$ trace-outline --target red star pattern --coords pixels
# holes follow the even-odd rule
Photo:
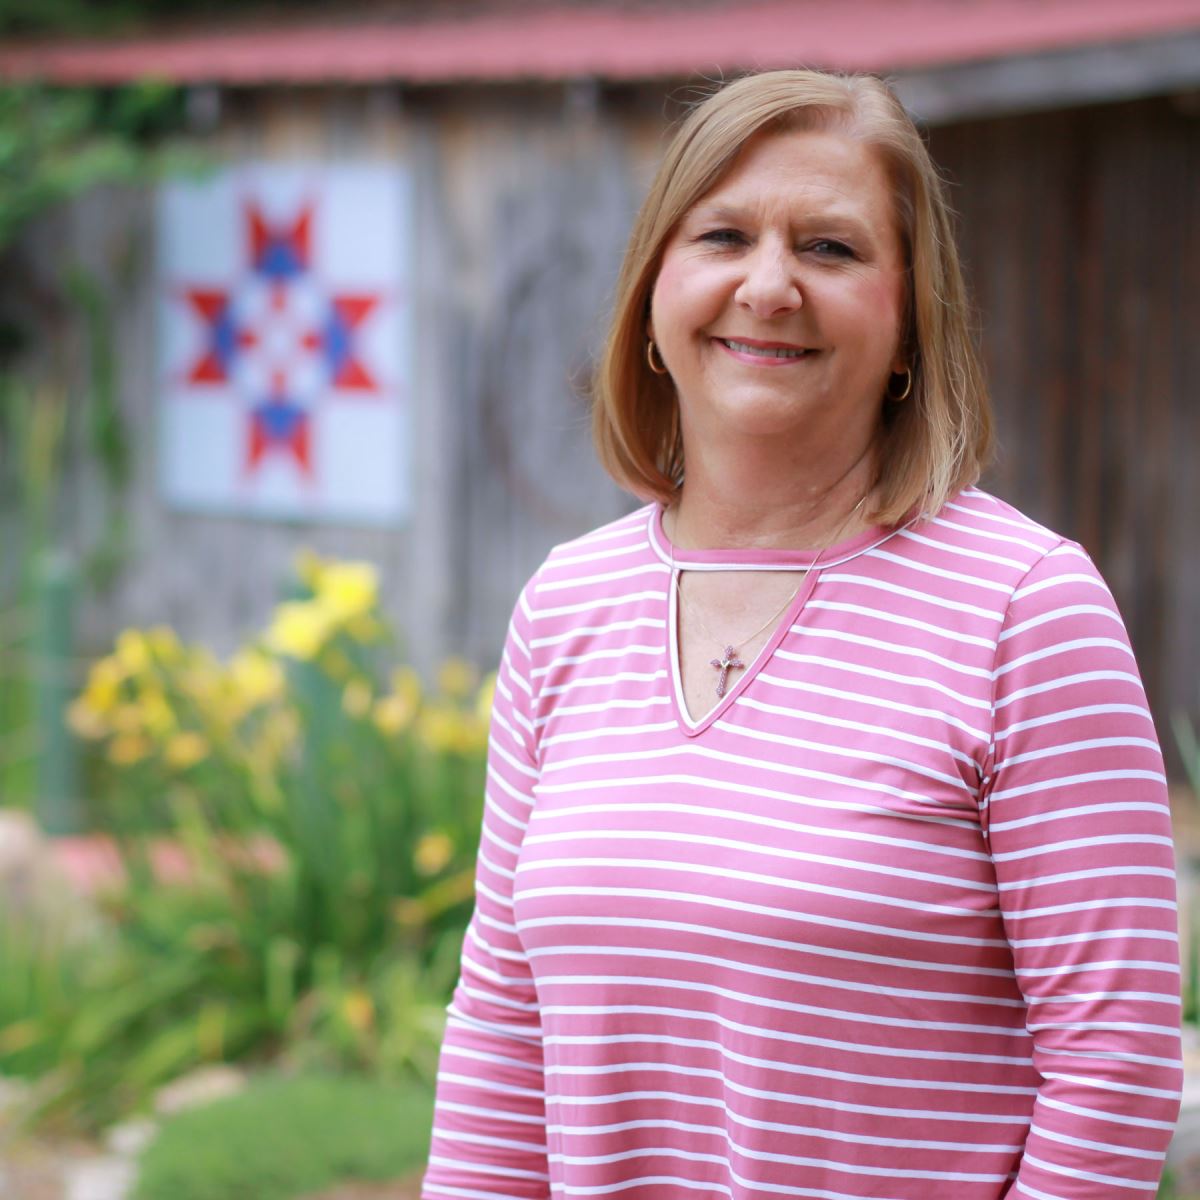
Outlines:
[[[360,355],[360,334],[383,300],[376,292],[326,293],[313,273],[312,249],[315,206],[309,201],[291,220],[272,223],[258,205],[249,200],[244,206],[248,274],[228,289],[184,288],[183,299],[204,327],[204,346],[184,374],[190,386],[234,388],[246,409],[247,425],[243,469],[250,476],[268,456],[279,453],[294,461],[304,476],[312,477],[313,412],[344,393],[378,397],[381,386]],[[255,309],[254,296],[266,288],[267,300]],[[265,368],[268,379],[257,379]]]

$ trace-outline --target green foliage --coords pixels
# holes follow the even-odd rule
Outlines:
[[[34,83],[0,83],[0,277],[4,282],[0,320],[0,540],[6,549],[0,580],[0,801],[30,804],[32,797],[32,696],[28,666],[14,674],[11,663],[28,663],[32,568],[43,550],[58,543],[65,523],[63,478],[68,446],[89,450],[106,485],[97,543],[86,549],[85,578],[101,588],[110,583],[128,552],[123,500],[131,469],[128,439],[118,404],[112,301],[96,278],[64,261],[56,278],[32,277],[17,244],[35,218],[96,186],[141,184],[171,172],[200,166],[198,155],[173,140],[184,127],[184,92],[171,84],[150,80],[114,88],[63,88]],[[122,7],[62,0],[0,0],[0,34],[85,27],[102,12],[111,17]],[[72,343],[73,314],[82,317],[88,377],[81,396],[69,365],[81,358]],[[24,352],[37,347],[38,370]]]
[[[41,1074],[32,1119],[97,1129],[142,1105],[154,1088],[201,1062],[282,1060],[297,1068],[368,1071],[380,1078],[432,1080],[470,902],[482,796],[490,682],[478,689],[468,664],[453,661],[444,667],[438,693],[426,697],[408,667],[390,671],[391,691],[381,688],[387,646],[373,573],[364,564],[324,563],[310,555],[303,562],[307,585],[279,608],[263,638],[222,664],[205,650],[183,646],[168,630],[124,631],[112,655],[97,663],[71,717],[104,750],[111,793],[102,798],[103,828],[116,817],[130,882],[106,898],[102,911],[114,937],[74,965],[72,1009],[34,1003],[37,990],[23,982],[48,969],[26,950],[0,948],[0,978],[11,977],[19,998],[0,1011],[0,1072]]]
[[[146,81],[114,89],[54,88],[38,84],[0,85],[0,252],[10,245],[30,219],[59,203],[102,183],[137,183],[174,167],[174,156],[159,154],[156,143],[183,127],[183,93],[173,85],[160,81]]]
[[[0,518],[9,562],[25,563],[20,571],[4,571],[0,612],[28,602],[28,565],[43,548],[58,541],[63,521],[62,473],[68,445],[90,450],[105,484],[106,521],[96,523],[103,531],[85,566],[89,580],[102,586],[110,582],[126,552],[122,498],[131,470],[127,435],[119,411],[111,298],[96,278],[70,263],[60,262],[57,277],[32,276],[17,244],[32,221],[55,207],[101,184],[138,184],[200,165],[198,154],[172,138],[183,128],[183,92],[163,82],[148,81],[113,89],[66,89],[31,83],[0,84],[0,276],[5,282],[0,320]],[[72,341],[76,313],[85,338],[87,379],[78,381],[68,365],[81,359]],[[34,361],[25,357],[31,346],[39,351]],[[12,730],[0,719],[0,736]],[[73,394],[82,381],[82,395]]]
[[[130,441],[118,400],[117,385],[116,334],[109,305],[98,281],[80,267],[67,272],[67,291],[78,311],[83,315],[87,336],[90,383],[85,414],[87,445],[108,486],[97,501],[104,509],[99,543],[91,549],[84,573],[102,590],[110,586],[128,553],[128,521],[124,502],[132,472]]]
[[[29,665],[36,649],[37,564],[52,538],[68,408],[61,393],[48,387],[36,389],[0,374],[0,536],[7,554],[0,592],[0,803],[30,805],[37,785],[37,742],[42,733],[38,726],[35,682]]]
[[[414,1174],[426,1157],[432,1109],[430,1090],[415,1085],[399,1086],[358,1079],[303,1077],[256,1080],[244,1093],[172,1118],[144,1154],[133,1200],[285,1200],[350,1179],[386,1181]]]
[[[45,549],[60,543],[63,529],[71,523],[63,481],[71,447],[91,455],[105,489],[92,501],[102,510],[90,524],[92,544],[81,548],[84,583],[103,589],[110,585],[130,551],[125,499],[131,468],[129,440],[120,409],[112,314],[116,301],[96,275],[62,261],[55,277],[31,276],[17,242],[33,220],[59,204],[101,184],[136,184],[200,165],[196,152],[179,148],[171,137],[183,128],[183,92],[163,82],[148,81],[113,89],[65,89],[32,84],[0,84],[0,278],[5,282],[0,313],[0,536],[6,555],[0,590],[0,803],[30,805],[36,788],[30,747],[40,733],[33,723],[33,693],[30,674],[33,566]],[[37,2],[37,6],[0,5],[0,28],[21,28],[22,13],[53,19],[71,5]],[[83,357],[73,340],[76,330],[83,332]],[[82,362],[87,377],[80,379],[70,364]],[[39,354],[26,360],[24,351],[36,346]]]
[[[28,914],[19,914],[10,907],[0,910],[0,1061],[5,1062],[7,1074],[35,1077],[53,1068],[61,1042],[59,1034],[68,1025],[83,984],[88,955],[80,955],[77,942],[66,936],[64,925]],[[98,946],[93,942],[90,953],[94,956]]]

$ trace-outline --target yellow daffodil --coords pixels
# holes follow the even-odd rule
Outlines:
[[[421,738],[430,749],[441,753],[457,751],[461,740],[460,729],[462,718],[457,709],[451,705],[442,703],[426,706],[421,712],[418,722],[418,731]]]
[[[293,562],[293,566],[297,576],[303,584],[315,592],[319,587],[326,564],[322,558],[309,548],[302,548],[296,555]]]
[[[205,648],[193,646],[187,648],[187,653],[173,677],[185,694],[201,705],[211,705],[220,700],[222,669],[215,656]]]
[[[110,721],[113,728],[116,732],[125,734],[140,733],[143,729],[144,722],[143,711],[140,705],[132,702],[124,702],[116,706],[112,711]]]
[[[450,861],[453,855],[454,845],[449,836],[440,830],[424,834],[418,841],[414,850],[414,864],[418,873],[424,876],[431,876],[440,872]]]
[[[475,712],[478,719],[485,724],[490,723],[498,674],[493,670],[484,679],[477,693],[475,703]]]
[[[376,605],[378,593],[378,578],[376,569],[372,564],[363,562],[330,563],[321,573],[315,592],[315,599],[319,605],[341,622],[369,612]]]
[[[464,713],[457,726],[454,748],[458,753],[466,755],[475,753],[486,748],[488,731],[488,724],[474,715]]]
[[[392,691],[398,696],[402,697],[415,709],[420,705],[422,697],[422,687],[419,674],[410,666],[402,666],[397,668],[391,673],[390,680]]]
[[[371,686],[365,679],[358,677],[350,680],[343,691],[342,698],[342,708],[349,715],[356,718],[362,718],[370,711],[373,699]]]
[[[417,713],[417,706],[404,696],[397,694],[389,694],[378,699],[372,709],[372,719],[379,730],[386,736],[397,736],[411,725]]]
[[[119,634],[116,640],[115,656],[128,675],[138,675],[145,671],[151,664],[150,652],[145,637],[140,630],[126,629]]]
[[[110,742],[107,751],[107,756],[110,762],[119,766],[128,766],[143,760],[150,754],[152,747],[148,739],[138,733],[121,733]]]
[[[455,699],[462,699],[469,695],[476,685],[477,679],[477,669],[464,658],[453,656],[444,661],[438,671],[437,681],[439,690],[443,695]]]
[[[158,687],[144,689],[139,696],[138,705],[141,710],[141,720],[146,730],[154,736],[161,739],[172,733],[178,726],[177,718],[163,691]]]
[[[320,606],[309,602],[298,601],[283,603],[276,609],[272,623],[265,636],[265,640],[270,649],[286,656],[306,661],[313,659],[323,646],[332,631],[329,613]]]
[[[284,671],[278,662],[270,656],[257,649],[245,648],[238,651],[230,660],[228,668],[229,679],[235,692],[249,710],[276,699],[282,695],[285,685]]]
[[[193,731],[182,731],[171,737],[165,745],[163,756],[167,765],[175,769],[184,770],[203,760],[209,753],[209,743],[200,733]]]
[[[343,1017],[350,1028],[360,1034],[368,1032],[373,1027],[375,1016],[375,1008],[371,996],[362,988],[355,988],[347,992],[342,1001],[341,1009]]]
[[[73,701],[67,707],[66,718],[68,726],[77,736],[91,740],[102,738],[108,731],[108,727],[101,714],[88,700],[86,695]]]
[[[99,660],[94,664],[91,672],[92,676],[114,686],[118,686],[128,678],[128,672],[115,655],[110,655]]]
[[[126,677],[125,671],[114,658],[109,657],[100,660],[92,666],[82,699],[86,705],[98,714],[109,712],[117,705],[120,695],[120,685]]]
[[[146,645],[150,652],[157,661],[164,665],[175,665],[182,657],[183,647],[174,631],[168,626],[160,625],[148,630],[145,636]]]

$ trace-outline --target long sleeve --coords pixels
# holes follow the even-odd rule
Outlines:
[[[1154,728],[1126,634],[1108,589],[1083,551],[1066,542],[1038,560],[1011,597],[997,653],[994,678],[993,745],[981,806],[1019,985],[1026,999],[1034,1062],[1041,1079],[1030,1132],[1015,1185],[1005,1194],[1015,1200],[1102,1200],[1154,1195],[1178,1112],[1181,1088],[1179,974],[1174,860],[1165,775]]]
[[[519,850],[532,809],[536,769],[530,661],[531,586],[522,595],[514,612],[497,680],[490,736],[486,793],[477,868],[475,908],[464,939],[460,979],[450,1006],[440,1062],[430,1156],[421,1194],[423,1200],[497,1197],[542,1200],[549,1196],[541,1027],[533,980],[515,928],[511,891]]]

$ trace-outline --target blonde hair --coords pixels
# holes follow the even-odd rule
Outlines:
[[[670,377],[651,373],[646,356],[649,303],[664,247],[685,214],[721,180],[747,142],[756,134],[834,128],[856,138],[879,153],[894,190],[898,230],[909,271],[903,342],[912,376],[911,391],[903,401],[881,400],[881,439],[874,520],[894,525],[917,511],[932,515],[959,489],[976,481],[991,451],[992,421],[983,374],[969,329],[969,309],[943,184],[915,125],[886,83],[872,76],[788,70],[748,75],[728,84],[691,110],[673,138],[633,226],[620,274],[606,343],[593,380],[593,434],[601,463],[619,484],[639,497],[670,503],[681,483],[684,467],[678,405]]]

